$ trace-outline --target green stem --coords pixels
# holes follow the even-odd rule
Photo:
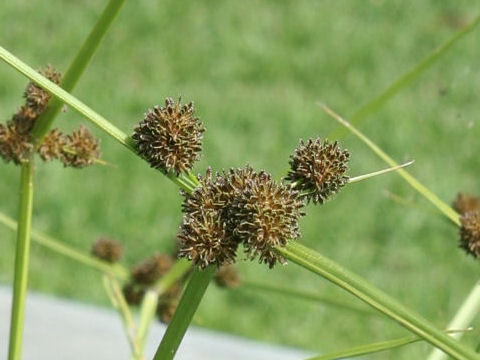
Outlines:
[[[61,87],[69,92],[74,88],[84,71],[105,35],[111,24],[117,15],[125,0],[110,0],[95,25],[91,31],[63,77],[61,81]],[[64,103],[57,98],[53,98],[46,110],[38,119],[32,132],[34,139],[39,140],[43,138],[48,131]]]
[[[447,328],[466,328],[471,325],[472,321],[478,313],[480,309],[480,280],[474,286],[466,299],[458,310],[454,317],[449,324]],[[447,358],[446,354],[434,348],[427,360],[443,360]],[[464,333],[456,333],[451,336],[457,339],[461,338]]]
[[[410,165],[414,163],[414,160],[413,160],[406,163],[384,169],[370,173],[353,177],[350,177],[348,180],[349,183],[353,183],[365,180],[370,178],[388,173],[402,168]]]
[[[210,266],[204,270],[195,269],[193,274],[181,298],[178,306],[155,354],[154,360],[172,360],[194,315],[207,288],[209,283],[213,276],[216,268],[214,266]]]
[[[311,301],[318,302],[353,311],[363,315],[371,316],[374,315],[378,315],[378,313],[366,308],[359,307],[337,298],[304,291],[290,288],[288,287],[283,287],[255,281],[243,280],[242,283],[242,287],[254,290],[256,293],[259,290],[293,297],[300,299]]]
[[[347,291],[400,324],[415,334],[421,337],[433,345],[439,348],[456,359],[463,360],[478,360],[480,357],[471,350],[463,346],[455,340],[446,335],[432,324],[421,316],[406,308],[394,299],[372,285],[362,278],[342,267],[338,264],[316,252],[303,246],[296,242],[290,242],[285,248],[277,247],[275,249],[278,253],[287,259],[321,276]]]
[[[20,196],[19,205],[19,224],[17,234],[14,280],[13,291],[13,299],[11,313],[9,351],[9,360],[19,360],[21,356],[24,314],[28,278],[30,243],[30,236],[33,196],[33,156],[29,160],[21,164]]]
[[[405,179],[410,185],[435,206],[448,218],[458,226],[461,226],[458,213],[443,201],[406,171],[398,168],[397,173]],[[388,164],[393,167],[398,165],[397,163],[372,141],[347,121],[323,104],[319,104],[325,112],[349,130],[369,147],[376,154]]]
[[[128,270],[119,264],[113,265],[107,262],[98,259],[90,255],[81,252],[47,235],[37,231],[33,230],[31,232],[31,237],[34,242],[55,252],[70,258],[100,271],[114,276],[124,281],[128,280],[130,276]],[[16,231],[17,227],[17,223],[11,218],[0,212],[0,223],[1,223],[12,230]]]

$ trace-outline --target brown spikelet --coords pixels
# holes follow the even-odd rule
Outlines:
[[[105,238],[100,238],[92,245],[92,249],[91,251],[92,255],[98,258],[111,263],[116,263],[121,259],[123,251],[121,244],[114,240]]]
[[[135,266],[132,270],[132,277],[136,283],[146,285],[151,285],[167,272],[171,267],[173,262],[171,258],[167,255],[163,254],[154,254],[153,256],[143,261]]]
[[[458,194],[455,200],[453,201],[452,206],[458,213],[462,215],[468,212],[475,211],[480,211],[480,198],[476,196],[462,193],[458,193]]]
[[[136,306],[140,304],[142,300],[145,293],[145,288],[144,288],[133,283],[128,283],[123,287],[122,291],[125,298],[125,299],[129,305]]]
[[[65,167],[82,168],[93,164],[94,160],[98,159],[100,155],[99,146],[99,141],[90,132],[87,128],[82,125],[79,129],[66,136],[66,144],[63,148],[60,158]]]
[[[51,97],[51,95],[37,84],[30,82],[25,89],[24,96],[26,100],[26,106],[37,114],[37,116],[44,111]],[[43,69],[38,72],[47,78],[54,83],[59,84],[61,79],[61,74],[49,65],[48,65]]]
[[[331,143],[326,140],[322,143],[320,139],[310,139],[305,143],[302,139],[294,154],[290,158],[290,170],[286,178],[294,185],[295,189],[299,190],[307,201],[311,201],[315,204],[319,203],[322,204],[347,183],[349,177],[345,175],[349,158],[349,151],[340,149],[337,142]]]
[[[214,276],[215,283],[220,287],[229,288],[234,288],[240,286],[240,280],[238,274],[237,268],[233,265],[224,265],[219,267]]]
[[[18,130],[12,122],[10,122],[6,125],[0,124],[0,155],[7,164],[11,161],[18,165],[22,162],[27,160],[33,149],[33,146],[30,142],[30,135],[19,132]]]
[[[44,161],[50,161],[54,159],[58,159],[61,157],[63,149],[66,146],[67,142],[66,136],[62,134],[62,132],[57,129],[52,129],[43,139],[41,145],[37,148],[37,152]]]
[[[247,254],[252,259],[259,254],[259,261],[268,264],[271,269],[277,261],[284,262],[282,258],[273,251],[274,246],[285,246],[290,239],[295,239],[299,236],[298,221],[303,214],[300,210],[303,204],[297,193],[288,186],[282,183],[276,183],[267,172],[260,172],[246,187],[241,196],[237,196],[231,206],[235,219],[236,224],[234,234],[240,238]]]
[[[26,106],[22,106],[13,116],[11,121],[20,134],[29,134],[33,128],[35,121],[38,117],[38,113],[34,110]]]
[[[169,324],[178,305],[178,299],[172,298],[168,298],[166,299],[160,299],[157,306],[156,313],[159,320],[161,322],[165,324]]]
[[[480,257],[480,211],[474,211],[468,212],[460,216],[461,225],[460,230],[460,247],[470,254],[476,258]]]
[[[204,129],[198,118],[194,117],[194,106],[192,102],[188,104],[182,105],[180,99],[176,103],[170,98],[166,98],[165,103],[165,107],[156,106],[152,109],[149,109],[145,115],[144,119],[134,130],[133,138],[135,142],[137,153],[149,162],[150,166],[166,173],[173,171],[177,176],[181,173],[190,170],[197,159],[201,150],[201,142]]]

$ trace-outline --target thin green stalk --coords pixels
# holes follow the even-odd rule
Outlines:
[[[100,271],[116,277],[124,281],[128,280],[130,275],[128,270],[119,264],[114,265],[96,258],[92,256],[79,251],[47,235],[32,229],[31,234],[32,240],[38,244],[49,249]],[[0,212],[0,223],[12,230],[16,231],[17,227],[17,223],[11,218]]]
[[[374,112],[385,103],[414,80],[419,77],[421,73],[429,68],[447,52],[453,45],[476,27],[480,22],[480,16],[477,16],[474,20],[456,33],[442,45],[424,58],[412,68],[399,77],[384,90],[379,94],[367,102],[357,110],[349,117],[353,124],[358,124],[366,118],[370,114]],[[346,135],[345,130],[338,128],[331,133],[328,137],[337,139]]]
[[[26,64],[2,47],[0,45],[0,58],[15,69],[59,99],[70,106],[103,131],[138,156],[135,150],[135,145],[133,139],[118,128],[102,116],[95,112],[95,111],[60,87],[43,76]],[[189,193],[193,191],[195,187],[183,179],[175,176],[174,174],[167,174],[166,176],[181,188]]]
[[[210,266],[204,270],[195,269],[193,274],[181,298],[177,308],[154,356],[154,360],[171,360],[173,359],[187,329],[214,274],[215,270],[215,266]]]
[[[111,24],[126,0],[110,0],[80,49],[67,70],[61,81],[60,86],[64,89],[69,92],[74,88],[84,71],[105,35]],[[60,111],[63,104],[58,98],[53,98],[46,110],[37,120],[34,128],[32,132],[34,139],[39,140],[43,138],[48,131],[56,117]]]
[[[406,163],[384,169],[370,173],[353,177],[350,177],[348,180],[349,183],[353,183],[365,180],[370,178],[388,173],[408,166],[414,163],[414,160],[413,160]]]
[[[333,261],[310,249],[303,246],[297,242],[292,241],[285,248],[277,247],[275,249],[280,255],[310,271],[321,276],[347,291],[366,303],[397,322],[415,334],[442,350],[456,359],[461,360],[478,360],[480,357],[471,350],[445,334],[424,318],[412,311],[406,308],[397,301],[370,284],[365,280],[357,275],[349,271]]]
[[[21,174],[19,198],[19,224],[17,234],[13,291],[13,298],[11,312],[9,350],[8,360],[19,360],[21,356],[25,304],[27,288],[29,263],[30,241],[30,237],[33,197],[33,156],[29,160],[21,164]]]
[[[448,218],[458,226],[460,226],[459,214],[443,201],[406,171],[402,169],[400,169],[396,172],[405,179],[410,185],[435,206]],[[376,154],[388,164],[391,166],[397,166],[398,164],[380,148],[351,124],[333,111],[324,104],[319,104],[325,112],[349,130],[369,147]]]
[[[306,359],[308,360],[335,360],[356,357],[379,352],[389,350],[410,344],[416,342],[423,340],[422,338],[415,336],[409,336],[400,338],[363,345],[358,346],[338,351],[332,352],[327,354],[316,356]],[[450,330],[445,333],[464,333],[466,330]]]
[[[353,311],[361,315],[374,316],[379,314],[367,308],[363,308],[337,298],[333,297],[295,289],[288,287],[283,287],[255,281],[243,280],[242,285],[239,289],[251,289],[256,292],[259,290],[293,297],[300,299],[317,302]]]
[[[471,325],[471,323],[480,310],[480,280],[474,286],[471,291],[458,310],[454,317],[451,321],[448,326],[450,328],[465,328]],[[448,357],[442,352],[434,348],[427,360],[443,360]],[[451,336],[457,339],[461,338],[464,333],[456,333]]]
[[[172,267],[163,277],[158,280],[154,286],[147,291],[143,299],[140,310],[140,314],[138,328],[136,336],[138,342],[141,349],[143,349],[147,332],[154,317],[159,296],[160,296],[172,286],[176,282],[180,280],[191,268],[191,262],[185,259],[178,259]]]

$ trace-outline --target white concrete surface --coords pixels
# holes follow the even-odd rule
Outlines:
[[[101,308],[56,298],[36,293],[28,292],[25,317],[24,342],[22,360],[128,360],[129,348],[122,329],[120,319],[113,310]],[[187,333],[176,356],[177,360],[298,360],[312,355],[294,349],[272,345],[198,328],[190,328]],[[0,285],[0,359],[7,359],[9,323],[11,299],[11,288]],[[146,358],[151,359],[166,327],[156,322],[150,332],[146,347]]]

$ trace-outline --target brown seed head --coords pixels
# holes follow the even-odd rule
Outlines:
[[[105,261],[112,263],[116,263],[121,259],[123,251],[121,244],[111,239],[103,238],[99,238],[92,246],[91,254],[96,257]]]
[[[123,287],[122,291],[125,298],[125,299],[129,305],[136,306],[140,304],[142,300],[145,293],[145,288],[144,288],[133,283],[128,283]]]
[[[0,124],[0,155],[7,164],[12,161],[17,165],[24,161],[26,161],[33,149],[33,145],[30,143],[30,135],[19,132],[15,125],[11,121],[6,125]]]
[[[26,106],[32,110],[38,115],[45,110],[50,99],[51,95],[37,84],[30,82],[27,86],[24,93],[24,97],[26,98]],[[54,83],[59,84],[61,79],[61,74],[49,65],[47,65],[44,69],[37,71],[41,74],[47,78]]]
[[[336,141],[331,144],[326,140],[322,143],[320,139],[310,139],[305,143],[302,139],[294,154],[290,158],[290,170],[286,178],[294,184],[295,189],[299,190],[307,201],[311,201],[315,204],[319,203],[323,204],[330,196],[338,192],[348,181],[348,176],[345,175],[349,158],[349,152],[346,150],[341,150]]]
[[[220,287],[229,288],[237,288],[240,284],[240,280],[238,274],[237,268],[233,265],[225,265],[220,267],[216,272],[214,276],[215,283]]]
[[[135,266],[132,270],[132,276],[135,282],[139,284],[147,285],[151,285],[167,272],[171,267],[173,262],[171,258],[167,255],[163,254],[154,254],[153,256],[143,261]]]
[[[13,116],[11,121],[20,134],[29,134],[33,127],[36,120],[39,114],[34,110],[26,106],[22,106]]]
[[[133,138],[136,144],[137,153],[147,160],[151,166],[165,173],[172,171],[178,176],[180,173],[185,172],[191,169],[195,161],[198,160],[201,149],[201,142],[204,130],[205,130],[198,118],[194,117],[194,106],[191,101],[189,104],[181,105],[180,98],[176,104],[171,98],[166,98],[165,103],[165,107],[156,106],[152,109],[149,109],[145,115],[144,119],[134,130]]]
[[[452,206],[458,213],[462,215],[468,212],[480,210],[480,199],[476,196],[467,194],[459,193],[458,194],[455,200],[453,201]]]
[[[52,129],[43,139],[41,145],[37,148],[37,152],[44,161],[50,161],[53,159],[58,159],[61,157],[63,150],[67,143],[67,139],[63,133],[57,129]]]
[[[167,298],[169,299],[161,300],[158,302],[156,313],[159,320],[159,321],[165,324],[169,324],[178,305],[178,299]]]
[[[480,257],[480,211],[472,211],[460,216],[461,225],[460,230],[460,247],[470,254],[476,258]]]
[[[95,159],[98,159],[100,155],[99,146],[99,141],[91,134],[89,130],[82,125],[79,129],[66,136],[66,145],[63,147],[60,159],[65,167],[70,166],[70,167],[81,168],[91,165]]]

